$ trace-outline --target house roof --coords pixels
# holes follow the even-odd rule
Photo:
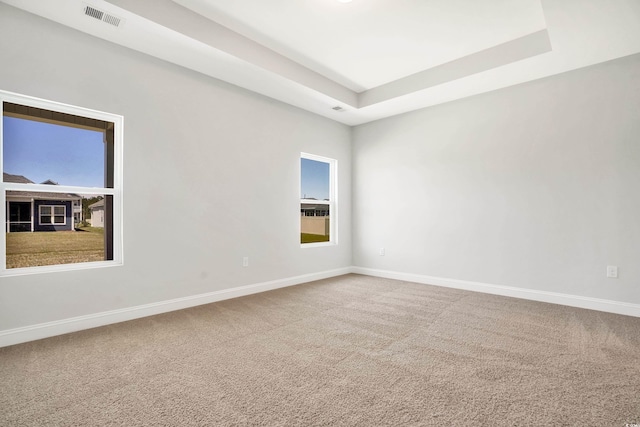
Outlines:
[[[95,209],[93,208],[103,207],[104,205],[104,199],[102,199],[88,206],[89,209]]]
[[[301,209],[306,210],[316,210],[320,209],[324,210],[329,208],[329,205],[325,204],[316,204],[302,203],[301,205]]]
[[[41,192],[19,191],[7,191],[7,199],[14,198],[24,199],[47,200],[79,200],[82,198],[80,195],[68,193],[57,193]]]
[[[10,174],[3,172],[3,181],[5,182],[18,183],[29,183],[33,184],[34,182],[23,176]]]
[[[7,193],[7,198],[29,199],[48,200],[78,200],[82,198],[79,195],[70,193],[53,193],[45,192],[23,191],[9,190]],[[34,182],[23,176],[10,174],[3,172],[3,181],[6,182],[26,184],[34,184]],[[58,185],[50,180],[46,180],[43,184]]]

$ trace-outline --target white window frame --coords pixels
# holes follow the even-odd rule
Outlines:
[[[302,151],[298,161],[299,169],[299,194],[302,194],[302,179],[301,160],[304,159],[312,160],[329,164],[330,189],[329,200],[317,200],[300,198],[298,206],[298,213],[300,210],[300,205],[304,203],[323,204],[329,207],[330,240],[326,242],[300,243],[301,248],[310,248],[330,246],[334,246],[338,244],[338,187],[337,183],[338,173],[338,161],[335,159],[308,153]],[[300,239],[302,215],[299,214],[298,231],[298,239]]]
[[[18,104],[113,123],[114,127],[113,138],[113,188],[36,184],[8,183],[0,179],[0,220],[6,230],[7,219],[6,214],[6,197],[7,191],[25,191],[70,194],[113,196],[113,238],[111,242],[113,255],[111,260],[43,266],[38,266],[6,269],[6,232],[0,233],[0,276],[10,276],[86,269],[119,266],[123,264],[123,229],[122,224],[123,212],[122,199],[123,177],[123,132],[124,120],[123,116],[14,93],[0,90],[0,116],[4,118],[4,102]],[[3,127],[3,120],[0,120],[0,172],[3,172],[4,164],[2,154],[4,132]]]
[[[47,225],[58,225],[65,226],[67,225],[66,218],[66,205],[39,205],[38,210],[38,217],[40,225],[46,224]],[[55,207],[62,207],[64,210],[63,219],[64,217],[64,223],[55,223],[55,216],[61,216],[55,214]],[[52,223],[42,223],[42,216],[43,218],[42,209],[44,207],[51,208],[51,215],[44,215],[51,217]]]

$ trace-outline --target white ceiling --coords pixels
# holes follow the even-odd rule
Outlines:
[[[324,0],[0,0],[4,2],[84,32],[194,70],[347,124],[354,125],[533,80],[640,52],[640,0],[354,0],[349,3]],[[83,15],[86,4],[124,20],[118,28]],[[342,106],[343,112],[333,111],[334,106]]]
[[[544,29],[545,23],[539,0],[356,0],[350,3],[341,3],[336,0],[246,0],[240,1],[218,0],[174,0],[180,4],[199,13],[332,79],[354,91],[360,92]]]

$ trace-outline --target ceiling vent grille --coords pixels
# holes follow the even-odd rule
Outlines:
[[[103,18],[103,21],[107,23],[117,27],[120,25],[121,19],[112,15],[106,14],[105,15]]]
[[[120,18],[102,11],[93,7],[87,5],[84,9],[84,14],[95,19],[100,20],[115,27],[119,27],[123,20]]]
[[[92,17],[101,21],[104,15],[104,12],[101,11],[86,5],[85,10],[85,15]]]

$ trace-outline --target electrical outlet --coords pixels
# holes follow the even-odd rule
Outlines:
[[[383,247],[379,249],[379,255],[381,256],[385,256],[385,248]]]
[[[243,267],[248,267],[249,265],[249,258],[247,257],[243,257],[242,264]]]
[[[609,278],[618,278],[618,267],[609,265],[606,270],[608,279]]]

